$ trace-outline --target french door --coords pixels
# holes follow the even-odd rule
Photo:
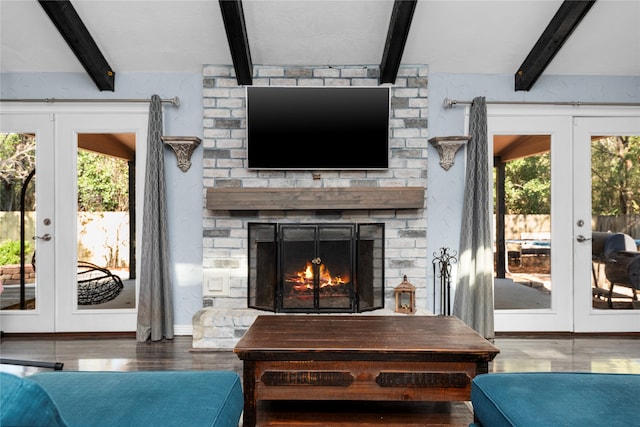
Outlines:
[[[35,169],[29,191],[35,193],[34,202],[27,210],[27,228],[25,239],[30,251],[27,262],[36,273],[20,291],[14,285],[5,285],[1,296],[4,305],[0,311],[3,332],[73,332],[136,331],[138,289],[135,268],[136,229],[141,229],[142,205],[148,112],[147,105],[128,103],[100,104],[65,104],[42,106],[6,103],[0,106],[0,135],[33,139],[35,143]],[[126,157],[116,145],[122,139],[133,141],[129,160],[124,160],[124,169],[130,173],[129,180],[133,186],[128,191],[132,194],[126,212],[86,212],[87,208],[80,209],[79,181],[86,173],[85,156],[98,156],[89,162],[104,170],[116,157]],[[26,302],[12,304],[9,295],[25,294]],[[124,197],[122,188],[112,188],[107,192],[115,197]],[[132,247],[128,255],[123,244]],[[87,260],[91,265],[90,269],[85,267]]]
[[[574,292],[575,332],[640,332],[640,298],[639,279],[640,253],[635,254],[640,243],[638,207],[640,203],[639,183],[640,179],[640,112],[626,117],[575,117],[574,122],[574,182],[579,183],[574,192],[574,269],[575,285]],[[602,247],[603,237],[609,241],[605,245],[615,251],[610,253]],[[602,192],[611,197],[603,201]],[[624,263],[636,259],[635,263]]]
[[[626,144],[637,144],[640,133],[640,110],[631,108],[595,108],[512,106],[490,106],[488,110],[488,127],[490,144],[507,135],[535,136],[537,141],[548,140],[550,203],[547,226],[539,225],[539,230],[521,230],[507,242],[518,246],[519,262],[529,254],[540,260],[548,256],[548,275],[523,274],[531,281],[526,284],[496,279],[494,285],[495,300],[513,298],[518,300],[495,310],[495,331],[562,331],[585,332],[619,332],[640,331],[640,304],[634,298],[632,286],[616,286],[614,305],[608,306],[607,295],[599,286],[607,290],[611,287],[604,275],[604,264],[594,262],[594,255],[598,250],[593,239],[593,230],[629,233],[631,242],[640,242],[637,228],[628,225],[635,217],[627,215],[627,226],[610,224],[621,224],[618,218],[606,218],[607,225],[601,224],[602,216],[592,209],[592,199],[597,196],[592,186],[602,175],[599,164],[592,160],[599,141],[619,138]],[[627,165],[626,175],[639,174],[637,158],[630,162],[622,163]],[[637,187],[633,187],[627,197],[636,198],[629,203],[640,205]],[[640,153],[640,146],[628,148]]]
[[[16,159],[15,172],[2,177],[5,181],[14,181],[13,201],[7,205],[10,187],[3,187],[3,223],[2,242],[14,241],[14,256],[17,250],[16,245],[22,237],[26,245],[24,262],[30,270],[23,287],[16,266],[20,263],[15,257],[7,263],[13,266],[13,273],[10,277],[3,277],[3,288],[1,293],[0,328],[4,332],[53,332],[55,312],[54,301],[56,297],[54,283],[56,253],[54,236],[56,227],[54,211],[54,179],[37,179],[54,175],[54,142],[55,128],[51,116],[47,114],[14,115],[3,113],[0,117],[0,138],[3,143],[4,161],[12,157]],[[31,217],[22,221],[19,216],[22,209],[32,211],[37,205],[37,209]],[[5,150],[10,138],[16,139],[14,151]],[[25,200],[21,210],[20,199],[27,199],[27,195],[29,200]],[[5,269],[10,267],[6,264],[3,268],[3,276]],[[37,254],[35,261],[32,254]],[[39,175],[35,176],[36,168]]]
[[[570,230],[571,218],[567,213],[571,206],[571,181],[562,177],[571,164],[571,121],[569,117],[530,114],[516,115],[510,110],[493,109],[488,118],[488,131],[490,144],[504,136],[524,136],[523,141],[532,140],[543,140],[548,141],[550,164],[547,173],[550,177],[550,208],[545,228],[532,230],[524,228],[507,236],[507,246],[516,244],[521,255],[520,262],[524,262],[526,251],[539,252],[547,265],[544,274],[529,275],[513,274],[513,279],[494,279],[495,323],[495,331],[571,331],[573,322],[572,273],[570,256],[572,249]],[[534,243],[549,245],[539,249],[532,247]],[[543,230],[547,235],[542,239]]]

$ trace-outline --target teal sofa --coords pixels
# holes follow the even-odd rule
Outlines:
[[[67,371],[37,373],[27,377],[20,377],[0,371],[0,426],[97,427],[157,426],[222,427],[238,427],[244,401],[239,375],[234,372],[216,371],[89,372]]]
[[[472,427],[550,427],[572,426],[607,427],[627,427],[640,425],[640,375],[629,374],[580,373],[558,372],[556,373],[497,373],[478,375],[472,380],[471,397],[475,421]]]

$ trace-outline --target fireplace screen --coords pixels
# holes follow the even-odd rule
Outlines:
[[[271,224],[249,223],[249,272],[248,305],[252,308],[280,312],[358,312],[384,308],[384,224]]]

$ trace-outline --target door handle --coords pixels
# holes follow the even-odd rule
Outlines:
[[[52,237],[49,233],[47,233],[42,236],[34,236],[33,239],[40,239],[45,241],[49,241],[53,238]]]
[[[582,235],[578,235],[576,238],[577,241],[580,242],[584,242],[590,240],[591,240],[591,238],[587,238]]]

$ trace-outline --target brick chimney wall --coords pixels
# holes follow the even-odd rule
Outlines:
[[[203,179],[205,189],[228,187],[301,188],[336,187],[426,187],[428,134],[427,109],[427,66],[401,66],[395,84],[391,86],[390,139],[390,157],[388,170],[363,171],[357,170],[333,171],[282,171],[248,170],[246,158],[246,89],[237,85],[232,66],[206,65],[203,69]],[[374,210],[330,212],[290,211],[218,211],[203,209],[203,308],[193,316],[193,348],[231,349],[258,315],[268,313],[247,308],[247,222],[332,223],[384,222],[385,226],[385,309],[378,311],[385,314],[393,313],[395,306],[393,289],[402,282],[404,274],[415,287],[418,313],[427,314],[427,270],[432,263],[427,253],[426,208],[407,210]],[[253,86],[378,86],[379,70],[377,66],[310,67],[254,66]]]

